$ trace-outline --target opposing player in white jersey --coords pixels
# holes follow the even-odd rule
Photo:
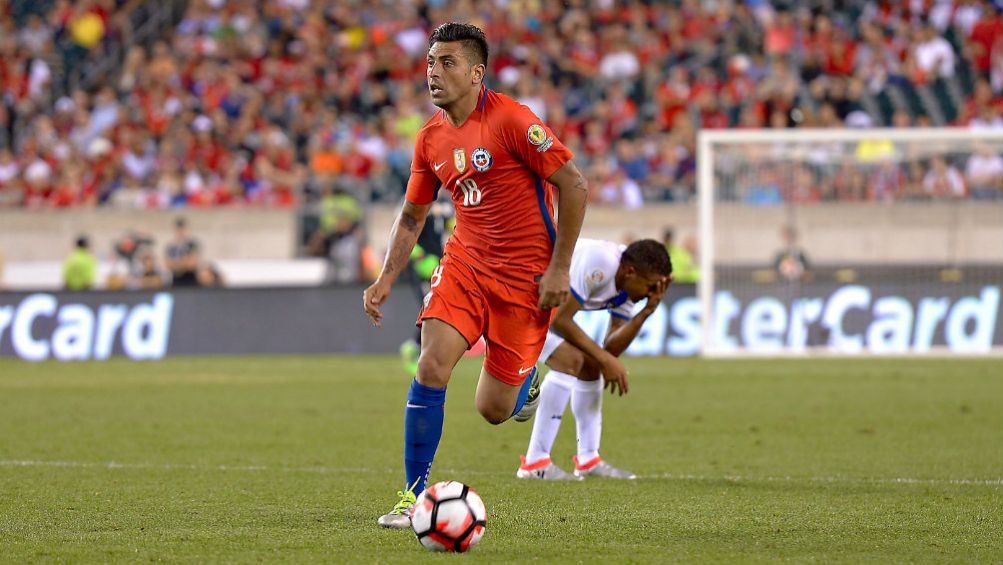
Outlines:
[[[528,449],[516,477],[527,479],[580,480],[586,476],[600,476],[616,478],[635,478],[635,474],[615,468],[601,459],[599,454],[602,420],[601,408],[604,383],[599,369],[627,349],[649,315],[655,311],[671,281],[671,264],[664,245],[651,239],[637,241],[627,246],[607,241],[579,239],[574,249],[570,271],[571,292],[574,297],[559,308],[553,320],[540,358],[550,369],[536,398],[527,401],[527,407],[517,418],[531,416],[533,403],[538,408]],[[574,474],[565,472],[551,461],[550,453],[569,399],[576,422],[578,446]],[[572,318],[580,310],[610,310],[611,320],[603,346],[594,342]],[[646,298],[646,304],[637,314],[633,314],[635,302]],[[620,396],[629,390],[626,377],[620,385]],[[617,388],[613,382],[611,392]]]

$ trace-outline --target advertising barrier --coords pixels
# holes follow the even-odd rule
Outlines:
[[[719,351],[741,350],[753,354],[773,354],[811,350],[842,354],[900,354],[937,352],[952,353],[987,353],[1003,345],[1003,331],[998,323],[1001,317],[1000,287],[996,285],[966,284],[889,284],[849,285],[814,283],[794,286],[765,284],[734,290],[720,290],[714,294],[714,307],[717,317],[713,340]],[[630,355],[695,355],[699,353],[701,340],[700,306],[692,287],[680,289],[674,285],[669,292],[671,296],[649,319],[626,353]],[[607,322],[599,313],[588,313],[579,317],[579,322],[592,337],[602,336]]]
[[[59,359],[64,360],[105,359],[113,355],[137,359],[157,359],[169,355],[360,353],[396,352],[402,342],[413,335],[418,301],[410,287],[398,286],[383,309],[386,318],[382,329],[373,328],[362,310],[362,287],[335,287],[258,289],[179,289],[167,291],[20,293],[0,293],[0,357],[14,356],[29,360]]]
[[[139,360],[176,355],[250,354],[389,353],[412,335],[419,302],[410,287],[398,286],[384,308],[384,328],[372,328],[361,309],[362,286],[338,287],[263,289],[182,289],[158,292],[104,292],[0,293],[0,357],[14,357],[32,361],[105,359],[117,355]],[[723,349],[741,347],[753,353],[819,348],[836,353],[921,353],[933,350],[956,353],[984,353],[1002,346],[1000,286],[971,284],[849,285],[818,283],[792,287],[765,284],[736,291],[719,290],[714,299],[719,322],[714,329],[716,344]],[[665,301],[648,320],[627,355],[696,355],[701,347],[700,307],[693,286],[674,285]],[[581,312],[576,319],[593,338],[603,336],[609,317],[605,312]]]

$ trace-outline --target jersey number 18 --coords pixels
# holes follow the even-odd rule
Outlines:
[[[480,204],[482,196],[481,191],[474,180],[469,178],[459,180],[457,184],[463,193],[463,206],[476,206]]]

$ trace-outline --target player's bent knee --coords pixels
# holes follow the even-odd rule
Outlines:
[[[552,369],[574,376],[579,376],[585,367],[586,363],[586,358],[583,352],[576,347],[564,342],[545,363]]]
[[[511,415],[511,411],[487,410],[482,409],[480,412],[484,419],[489,423],[493,425],[498,425],[508,420]]]
[[[451,367],[430,356],[423,355],[419,358],[416,378],[419,383],[426,386],[437,388],[442,388],[447,386],[451,373]]]
[[[600,367],[594,362],[588,359],[585,359],[581,370],[577,375],[580,381],[595,381],[599,379],[601,375]]]
[[[512,407],[503,407],[497,404],[478,402],[477,407],[478,411],[487,422],[493,425],[498,425],[508,420],[512,414]]]

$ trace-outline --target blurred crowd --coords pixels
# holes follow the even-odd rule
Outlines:
[[[130,19],[121,17],[136,3],[117,0],[87,0],[23,3],[0,0],[0,206],[35,208],[85,206],[148,208],[235,205],[292,206],[315,203],[330,214],[319,223],[349,233],[361,215],[355,202],[394,201],[402,196],[417,131],[432,112],[423,78],[428,33],[443,20],[469,21],[482,27],[490,40],[489,85],[531,107],[573,151],[590,180],[596,202],[634,207],[650,201],[688,201],[695,196],[695,132],[702,128],[806,128],[949,125],[974,128],[1003,128],[1003,17],[1000,6],[988,0],[821,0],[798,2],[755,0],[681,0],[672,2],[595,0],[394,1],[190,0],[182,18],[156,42],[128,47],[112,81],[54,96],[67,69],[102,57],[109,37],[128,37]],[[916,185],[931,198],[973,196],[973,180],[963,174],[947,189]],[[890,172],[923,176],[941,166],[931,159],[919,170]],[[999,185],[975,196],[998,198]]]

